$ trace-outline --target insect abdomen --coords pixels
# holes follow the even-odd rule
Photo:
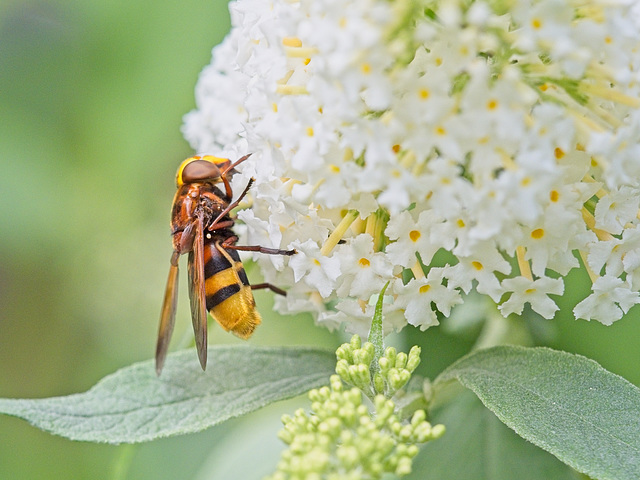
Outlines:
[[[238,336],[244,339],[249,337],[261,322],[261,318],[255,307],[255,301],[241,261],[236,251],[232,250],[227,250],[213,242],[205,244],[204,252],[204,264],[206,307],[217,322],[227,331],[231,331]]]

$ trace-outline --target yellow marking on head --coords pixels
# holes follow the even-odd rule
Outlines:
[[[197,156],[193,156],[186,159],[181,163],[177,170],[176,177],[176,186],[181,187],[184,183],[182,176],[183,172],[186,166],[192,162],[198,160],[202,160],[207,161],[214,164],[218,166],[230,161],[226,158],[216,157],[212,155],[205,155],[201,156]]]

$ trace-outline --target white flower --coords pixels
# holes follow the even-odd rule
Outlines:
[[[202,73],[196,91],[197,109],[185,117],[184,134],[196,150],[237,157],[252,153],[232,181],[236,192],[248,177],[255,177],[252,208],[237,214],[246,224],[248,243],[299,250],[293,257],[255,255],[267,281],[287,289],[287,298],[276,298],[276,306],[284,312],[311,311],[322,324],[364,330],[372,313],[372,301],[386,282],[391,281],[385,305],[386,325],[398,329],[409,323],[423,328],[436,323],[435,308],[444,314],[473,288],[500,304],[503,315],[522,311],[525,302],[545,318],[553,315],[557,307],[549,296],[563,291],[563,276],[579,266],[578,255],[587,260],[594,291],[575,311],[608,324],[626,312],[640,289],[640,99],[640,56],[637,7],[628,1],[593,0],[588,6],[567,0],[515,0],[511,2],[440,0],[237,0],[231,3],[232,31],[213,52],[213,62]],[[601,296],[611,308],[591,306]]]
[[[621,234],[626,224],[637,220],[638,210],[640,206],[640,198],[637,194],[637,190],[628,186],[623,186],[607,194],[601,198],[596,206],[595,213],[596,227],[614,234]]]
[[[543,277],[531,280],[522,276],[505,279],[502,283],[503,288],[512,294],[499,308],[502,314],[506,316],[512,313],[522,314],[525,303],[529,303],[533,310],[537,312],[545,318],[550,319],[559,308],[548,296],[549,294],[560,295],[564,292],[564,285],[560,279],[554,279],[547,277]]]
[[[299,282],[304,278],[306,283],[316,289],[322,297],[326,298],[330,296],[335,286],[335,282],[341,273],[339,260],[333,257],[329,257],[322,255],[316,243],[311,240],[301,243],[293,243],[292,246],[299,252],[290,260],[289,265],[293,272],[294,276],[294,282]]]
[[[604,276],[597,279],[593,286],[593,293],[579,303],[574,309],[574,313],[576,317],[588,320],[595,319],[606,325],[611,325],[614,321],[618,320],[634,305],[640,302],[640,296],[637,291],[633,291],[627,283],[616,277]]]
[[[438,310],[446,316],[450,314],[451,309],[454,305],[462,303],[460,293],[456,290],[443,285],[446,269],[440,268],[432,268],[427,277],[410,280],[408,284],[403,286],[396,283],[394,292],[398,295],[396,305],[404,309],[406,318],[409,324],[419,327],[423,331],[429,327],[438,324],[436,313],[431,306],[432,302]]]

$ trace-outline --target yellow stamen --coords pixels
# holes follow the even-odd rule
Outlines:
[[[424,277],[425,275],[421,265],[419,261],[418,260],[411,268],[411,270],[413,274],[415,279],[419,279]]]
[[[297,85],[278,85],[276,88],[276,93],[283,95],[296,95],[307,94],[309,93],[305,86]]]
[[[593,231],[600,240],[605,241],[609,241],[615,239],[610,233],[595,227],[596,221],[594,216],[584,207],[583,207],[581,212],[586,225],[589,229]]]
[[[301,47],[302,45],[302,41],[297,37],[285,37],[282,39],[282,43],[284,46],[291,47]]]
[[[526,278],[531,281],[533,280],[531,269],[529,263],[525,258],[526,250],[524,246],[518,246],[516,250],[516,255],[519,268],[521,276]]]
[[[588,83],[580,83],[580,89],[589,94],[608,100],[635,108],[640,107],[640,98],[632,97],[612,88]]]
[[[587,174],[583,177],[582,181],[586,183],[596,183],[596,181],[592,176]],[[595,194],[599,199],[605,197],[603,196],[609,195],[607,191],[601,188]],[[597,165],[593,165],[593,160],[591,165],[595,166]]]
[[[587,255],[584,251],[580,250],[579,253],[583,263],[592,282],[593,283],[597,282],[596,281],[599,277],[590,267],[587,260]]]
[[[311,47],[298,47],[294,48],[290,47],[285,47],[284,50],[287,57],[294,58],[302,58],[306,59],[311,57],[318,52],[317,48]]]
[[[359,212],[356,210],[349,210],[347,213],[339,223],[334,231],[330,235],[327,240],[322,247],[320,251],[321,255],[326,256],[329,254],[342,238],[351,225],[359,215]]]

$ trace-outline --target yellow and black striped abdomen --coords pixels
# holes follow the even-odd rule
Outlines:
[[[238,336],[244,339],[249,337],[261,322],[261,318],[255,307],[255,301],[241,261],[236,251],[231,249],[226,250],[214,241],[204,244],[204,268],[206,307],[217,322],[227,331],[231,331]]]

